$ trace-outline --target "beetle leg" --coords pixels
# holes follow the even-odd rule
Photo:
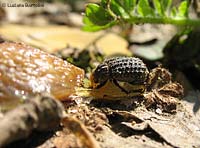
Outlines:
[[[119,89],[120,87],[121,91],[127,94],[129,93],[129,92],[119,85],[119,83],[114,79],[113,78],[113,82]]]

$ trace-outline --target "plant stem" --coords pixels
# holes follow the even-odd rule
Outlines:
[[[198,19],[194,20],[196,19],[182,19],[176,18],[178,19],[172,18],[163,18],[147,17],[134,17],[136,16],[132,17],[129,19],[123,19],[127,22],[130,23],[144,23],[159,24],[170,24],[179,25],[183,25],[188,26],[186,25],[193,26],[200,26],[200,20]]]

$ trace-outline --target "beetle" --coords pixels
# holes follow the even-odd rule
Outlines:
[[[128,94],[131,92],[122,86],[122,83],[127,83],[133,86],[136,86],[130,91],[132,92],[139,92],[141,95],[145,90],[146,81],[149,73],[148,69],[141,59],[134,57],[115,57],[107,59],[97,66],[97,67],[93,72],[91,76],[92,87],[96,89],[97,89],[105,85],[107,81],[111,81],[112,82],[124,92]]]

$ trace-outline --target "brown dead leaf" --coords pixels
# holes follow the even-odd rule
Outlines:
[[[174,112],[176,109],[179,102],[178,98],[184,97],[183,96],[183,87],[178,83],[169,83],[158,89],[154,89],[154,90],[146,94],[145,97],[146,101],[145,102],[145,106],[148,108],[155,106],[157,108],[161,109],[163,111],[170,112]]]
[[[82,147],[91,148],[100,148],[99,144],[96,141],[89,131],[87,129],[84,124],[83,124],[79,121],[77,119],[69,118],[71,117],[66,117],[62,120],[62,124],[72,132],[81,143],[82,145]],[[65,142],[64,140],[63,142]]]
[[[200,143],[198,139],[200,138],[200,128],[198,118],[195,118],[194,114],[191,113],[191,109],[184,105],[184,106],[180,105],[177,113],[173,115],[171,114],[156,114],[155,112],[151,112],[142,108],[138,108],[137,110],[129,112],[125,111],[108,110],[106,113],[108,117],[112,132],[116,133],[116,135],[110,132],[108,128],[107,131],[102,130],[102,132],[110,135],[107,135],[108,137],[112,135],[113,138],[118,138],[115,144],[119,147],[124,147],[120,144],[125,141],[127,145],[130,139],[135,139],[131,142],[134,146],[134,140],[136,140],[136,136],[138,138],[137,142],[135,146],[141,144],[139,139],[145,139],[146,135],[149,139],[148,141],[144,141],[146,147],[150,147],[150,144],[152,144],[152,140],[159,142],[152,147],[155,147],[159,145],[158,143],[164,144],[160,147],[178,147],[182,148],[189,147],[199,147]],[[104,140],[104,144],[108,144],[108,141],[114,145],[111,140],[109,140],[103,137]],[[96,135],[100,136],[99,133]]]
[[[52,139],[53,143],[54,146],[58,148],[70,148],[74,147],[75,148],[79,148],[83,147],[83,146],[76,136],[72,133],[69,132],[71,131],[69,131],[65,129],[65,130],[57,132],[56,137],[55,137]]]
[[[103,130],[99,133],[95,133],[95,137],[96,137],[103,147],[108,147],[129,148],[133,148],[142,147],[140,148],[147,147],[163,147],[167,148],[171,147],[164,139],[160,138],[159,137],[159,136],[155,131],[150,128],[148,122],[141,118],[137,114],[131,113],[127,111],[120,111],[108,109],[104,110],[104,111],[108,117],[110,125],[110,128],[103,126]]]
[[[199,124],[196,123],[198,122],[191,118],[191,115],[188,114],[187,110],[183,110],[185,111],[178,112],[174,117],[169,120],[164,121],[160,120],[160,121],[152,119],[149,123],[150,127],[156,131],[159,135],[167,141],[167,142],[176,147],[184,148],[187,147],[199,147],[200,145],[199,139],[200,137],[200,132],[196,131],[200,129]]]
[[[147,89],[150,91],[150,90],[159,88],[166,84],[170,83],[172,79],[172,74],[166,69],[159,66],[160,67],[157,67],[151,70],[149,74],[147,83],[148,85]]]
[[[52,25],[47,26],[43,27],[35,27],[23,25],[7,25],[9,24],[0,27],[0,34],[4,37],[9,40],[16,41],[20,41],[39,48],[49,52],[53,53],[60,49],[64,48],[68,45],[75,48],[82,49],[83,49],[94,42],[98,37],[102,36],[96,43],[96,44],[102,51],[105,55],[119,54],[126,55],[130,55],[131,53],[127,50],[128,44],[126,40],[120,37],[115,34],[111,33],[100,32],[92,33],[82,31],[79,29],[75,28]]]

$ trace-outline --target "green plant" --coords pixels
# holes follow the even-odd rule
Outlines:
[[[172,6],[172,0],[153,0],[149,2],[149,0],[101,0],[100,4],[97,4],[91,3],[86,6],[85,15],[83,21],[85,25],[84,24],[83,30],[88,31],[96,31],[112,27],[112,26],[125,23],[135,24],[146,23],[165,24],[169,24],[191,26],[200,26],[200,19],[193,19],[189,18],[188,13],[189,5],[189,1],[187,0],[182,1],[179,5],[180,6]]]

